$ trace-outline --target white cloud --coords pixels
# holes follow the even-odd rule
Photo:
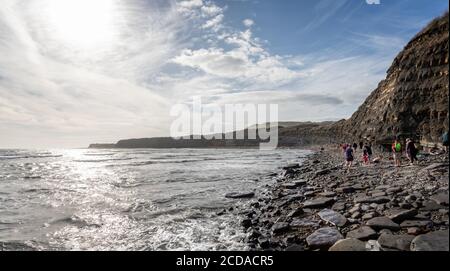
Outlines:
[[[216,5],[212,4],[206,6],[206,5],[201,7],[201,10],[204,15],[208,17],[212,17],[222,13],[223,11],[223,9]]]
[[[222,14],[220,14],[214,17],[214,18],[207,21],[203,24],[202,28],[206,29],[210,28],[214,30],[214,31],[218,31],[219,30],[221,25],[220,25],[224,18],[224,15]]]
[[[243,20],[243,22],[244,26],[249,27],[253,26],[254,25],[254,21],[250,19],[247,19]]]

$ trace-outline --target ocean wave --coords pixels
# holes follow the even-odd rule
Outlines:
[[[27,159],[44,158],[56,158],[64,156],[62,155],[25,155],[21,156],[5,155],[7,156],[3,155],[5,156],[0,156],[0,160],[4,160],[21,159]]]
[[[73,160],[74,162],[89,163],[103,162],[116,161],[122,161],[131,160],[134,158],[113,158],[109,159],[85,159],[87,160],[81,159]]]

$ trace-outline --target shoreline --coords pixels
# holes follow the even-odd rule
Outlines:
[[[245,241],[251,250],[285,250],[292,251],[315,250],[348,251],[368,251],[449,250],[448,188],[449,176],[448,167],[449,163],[448,154],[431,155],[427,154],[419,154],[419,164],[411,166],[406,162],[406,158],[402,156],[402,167],[396,168],[386,152],[379,155],[375,153],[374,157],[380,156],[380,161],[363,166],[360,157],[363,151],[357,150],[355,154],[355,164],[348,173],[343,168],[343,156],[340,150],[328,148],[323,150],[311,148],[314,152],[306,157],[301,165],[295,164],[285,166],[281,172],[273,174],[276,182],[260,193],[251,201],[238,208],[242,226],[246,234]]]

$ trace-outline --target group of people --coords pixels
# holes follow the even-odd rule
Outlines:
[[[373,153],[371,144],[367,143],[360,142],[359,145],[357,143],[349,144],[347,143],[339,145],[344,154],[345,160],[345,168],[349,169],[352,166],[355,159],[355,154],[359,147],[361,151],[361,159],[363,164],[366,165],[370,164],[372,159]],[[404,148],[401,141],[396,138],[391,146],[392,156],[396,167],[401,166],[401,157],[404,149],[409,160],[411,165],[418,161],[417,156],[418,150],[413,140],[409,138],[406,139],[406,147]]]
[[[355,153],[358,148],[358,144],[356,143],[351,144],[345,143],[346,144],[341,144],[341,147],[344,153],[345,159],[345,166],[348,170],[353,164]],[[369,164],[371,160],[371,158],[373,154],[371,145],[366,143],[360,142],[359,147],[362,151],[362,157],[361,157],[364,164]]]
[[[414,162],[418,162],[417,156],[418,152],[418,150],[415,144],[412,139],[408,138],[406,140],[406,153],[407,157],[409,160],[411,165],[415,164],[414,163]],[[395,165],[397,167],[401,166],[401,160],[400,162],[401,155],[403,151],[403,147],[400,141],[396,138],[394,142],[391,147],[392,152]]]

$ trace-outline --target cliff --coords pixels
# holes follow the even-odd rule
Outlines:
[[[381,81],[378,86],[352,116],[347,120],[342,120],[333,124],[312,126],[307,129],[303,127],[290,127],[281,131],[280,135],[298,135],[306,140],[316,143],[341,142],[356,142],[368,140],[376,144],[391,142],[394,137],[411,137],[423,143],[439,143],[443,132],[448,131],[449,121],[449,115],[448,111],[449,99],[448,59],[449,55],[449,21],[448,12],[442,16],[434,20],[414,37],[397,56],[388,70],[385,80]]]

